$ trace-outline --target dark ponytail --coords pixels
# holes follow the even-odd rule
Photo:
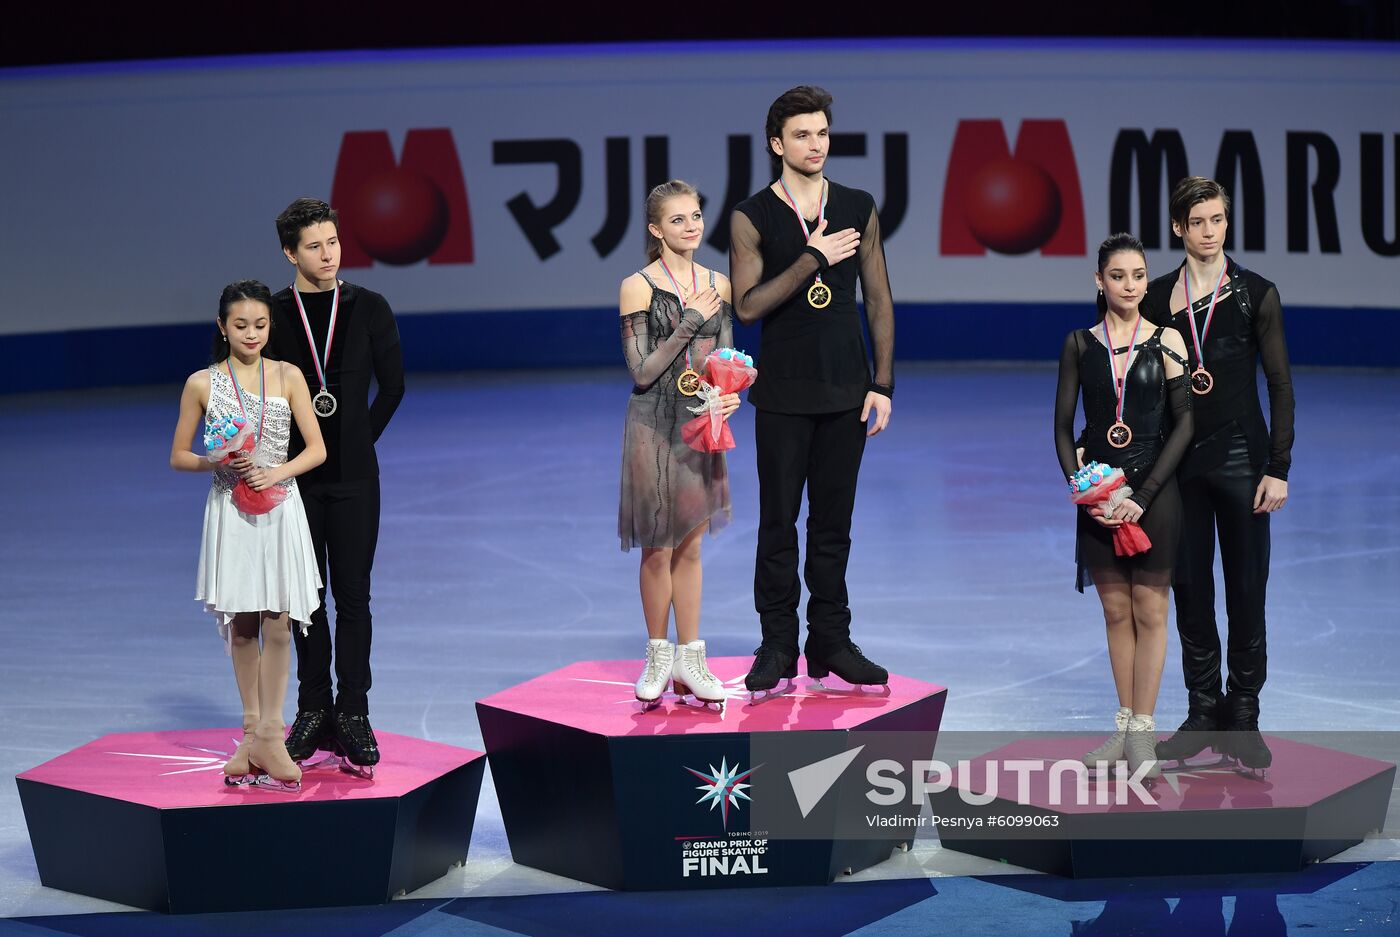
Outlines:
[[[258,280],[244,280],[231,283],[223,288],[220,297],[217,318],[226,328],[230,308],[233,304],[245,300],[249,300],[261,303],[267,307],[269,320],[269,339],[271,335],[273,300],[269,288]],[[211,348],[211,363],[218,363],[229,357],[230,349],[223,330],[216,326]]]

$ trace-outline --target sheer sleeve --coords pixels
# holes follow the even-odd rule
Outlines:
[[[821,269],[817,252],[809,247],[782,273],[765,282],[760,283],[764,271],[758,231],[745,212],[735,210],[731,216],[730,231],[730,273],[735,311],[740,322],[750,325],[764,318],[798,290],[806,280]]]
[[[1160,488],[1173,474],[1191,442],[1194,430],[1189,378],[1184,374],[1166,381],[1169,405],[1172,415],[1172,429],[1149,475],[1134,492],[1131,498],[1146,511]]]
[[[1291,451],[1294,440],[1294,399],[1288,354],[1283,325],[1280,299],[1276,288],[1270,287],[1256,311],[1255,331],[1267,385],[1270,409],[1271,452],[1264,474],[1286,481],[1291,464]]]
[[[1053,421],[1056,451],[1063,474],[1068,480],[1078,468],[1075,450],[1076,444],[1073,433],[1073,424],[1078,402],[1080,383],[1079,363],[1082,357],[1083,349],[1079,342],[1078,331],[1068,334],[1062,349]]]
[[[734,340],[733,337],[733,317],[730,311],[722,309],[719,313],[722,317],[719,334],[717,348],[732,348]]]
[[[621,337],[623,354],[636,386],[641,389],[647,389],[666,372],[705,320],[702,314],[692,309],[684,309],[679,324],[673,334],[659,342],[650,333],[648,311],[640,311],[621,316]]]
[[[894,383],[893,371],[894,323],[893,302],[881,237],[878,213],[872,205],[870,217],[862,237],[858,253],[861,285],[874,358],[874,379],[870,389],[892,397]]]

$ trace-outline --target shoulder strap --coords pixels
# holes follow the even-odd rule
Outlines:
[[[640,274],[649,285],[654,288],[658,288],[655,283],[651,278],[645,271],[645,269],[638,271]]]
[[[715,286],[715,272],[712,268],[709,272],[709,286],[714,289]]]
[[[1230,278],[1231,288],[1235,295],[1238,306],[1247,325],[1252,325],[1253,312],[1251,298],[1248,291],[1247,278],[1248,271],[1235,262],[1233,272]]]
[[[1175,352],[1169,347],[1164,344],[1160,344],[1161,351],[1179,364],[1185,369],[1189,369],[1188,361],[1184,360]]]

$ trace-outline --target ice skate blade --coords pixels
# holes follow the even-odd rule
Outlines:
[[[338,768],[343,773],[364,780],[373,780],[375,776],[375,765],[357,765],[340,755]]]
[[[705,700],[691,693],[677,695],[676,700],[677,704],[688,707],[695,707],[705,711],[715,711],[722,715],[725,711],[726,700]],[[712,705],[717,709],[711,710]]]
[[[282,793],[300,793],[302,789],[302,784],[300,780],[294,781],[282,781],[265,774],[259,776],[254,780],[250,782],[249,786],[264,790]]]
[[[651,700],[647,700],[637,697],[638,707],[638,711],[642,713],[648,713],[660,707],[662,701],[659,697]]]
[[[851,684],[849,688],[834,686],[828,686],[822,682],[824,678],[812,677],[812,688],[822,692],[877,697],[888,696],[892,693],[888,684]]]
[[[1222,758],[1220,765],[1223,767],[1233,771],[1241,777],[1256,781],[1266,781],[1268,767],[1253,767],[1246,765],[1236,756],[1229,755]]]
[[[319,750],[306,760],[296,762],[303,771],[325,768],[338,768],[340,757],[328,751]]]
[[[250,785],[256,781],[257,776],[251,773],[240,775],[225,775],[223,780],[225,785],[231,787],[240,787]]]
[[[749,690],[749,701],[750,705],[756,705],[788,695],[796,689],[793,678],[782,678],[785,682],[784,686],[777,686],[764,690]]]
[[[1185,758],[1177,759],[1169,759],[1159,758],[1158,761],[1164,773],[1187,773],[1208,770],[1223,767],[1233,767],[1233,762],[1229,758],[1222,756],[1215,760],[1192,763]]]

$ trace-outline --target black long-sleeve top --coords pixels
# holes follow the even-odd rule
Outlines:
[[[1255,470],[1282,480],[1288,479],[1294,435],[1294,398],[1278,288],[1273,283],[1227,259],[1228,279],[1217,303],[1211,326],[1203,346],[1204,365],[1214,382],[1209,394],[1193,395],[1194,445],[1182,462],[1182,477],[1197,476],[1221,465],[1227,456],[1231,439],[1238,433],[1244,434]],[[1175,326],[1185,340],[1189,360],[1188,371],[1194,371],[1199,364],[1185,310],[1170,310],[1170,297],[1185,268],[1185,261],[1174,271],[1152,281],[1140,307],[1143,315],[1154,324]],[[1264,369],[1270,406],[1267,425],[1263,414],[1256,377],[1260,362]],[[1204,324],[1212,296],[1208,293],[1193,303],[1198,335]],[[1246,294],[1251,313],[1246,317],[1239,299]]]
[[[1057,458],[1067,479],[1078,469],[1073,422],[1081,390],[1087,424],[1078,442],[1085,447],[1084,462],[1099,461],[1122,470],[1134,492],[1131,497],[1146,511],[1163,484],[1171,477],[1192,439],[1192,404],[1186,375],[1166,379],[1163,355],[1177,355],[1162,345],[1160,328],[1141,343],[1127,370],[1123,420],[1132,430],[1132,440],[1125,448],[1115,449],[1107,443],[1107,430],[1117,421],[1115,383],[1105,345],[1087,328],[1069,333],[1062,349],[1053,422]],[[1113,350],[1120,370],[1129,349],[1125,346]]]
[[[404,371],[400,341],[392,310],[383,295],[353,284],[342,283],[337,323],[326,374],[328,391],[337,398],[337,411],[328,418],[318,418],[328,454],[325,463],[301,476],[304,483],[330,483],[378,477],[379,469],[374,444],[388,424],[404,395]],[[275,294],[269,356],[296,364],[302,371],[313,396],[321,389],[312,355],[320,357],[324,350],[334,291],[300,293],[315,344],[311,349],[290,287]],[[305,445],[294,423],[288,458],[302,451]],[[372,403],[369,398],[371,377],[378,387]]]
[[[738,205],[731,218],[731,269],[735,314],[743,323],[762,322],[762,342],[757,364],[759,376],[748,396],[759,409],[792,414],[836,412],[861,406],[868,390],[893,396],[894,310],[875,203],[871,194],[827,180],[826,233],[852,228],[862,233],[857,254],[830,267],[814,248],[808,248],[806,236],[791,206],[768,187]],[[830,304],[821,310],[810,307],[806,293],[818,274],[833,293]],[[858,280],[873,348],[874,375],[865,345],[856,292]],[[815,228],[816,219],[807,219],[809,228]]]

